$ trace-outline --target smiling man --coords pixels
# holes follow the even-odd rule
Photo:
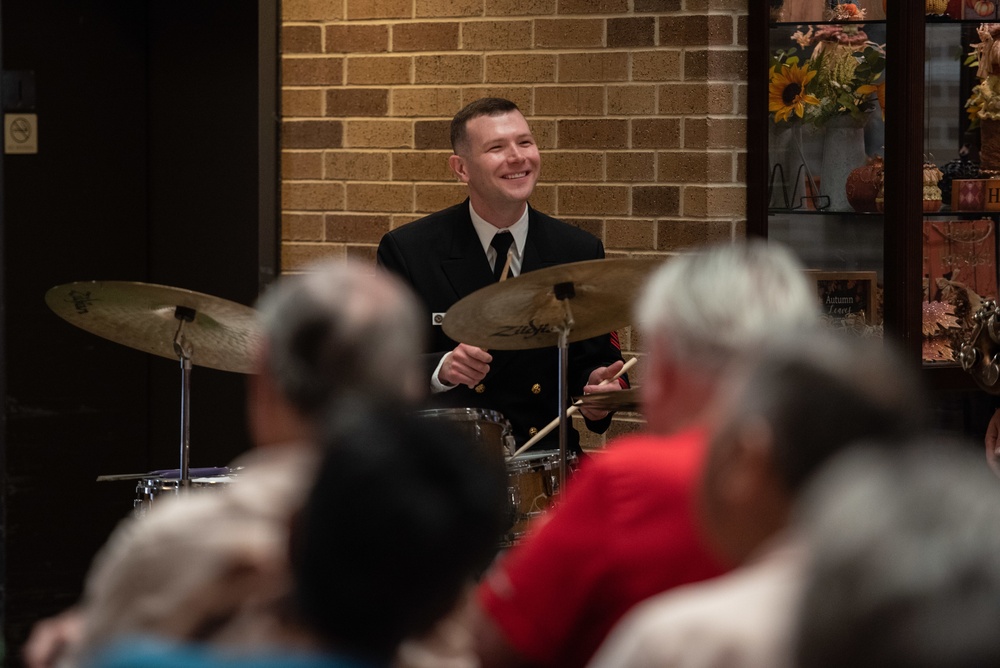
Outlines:
[[[527,121],[513,102],[499,98],[482,98],[467,105],[452,119],[450,168],[468,188],[468,200],[384,234],[378,249],[378,265],[399,275],[417,291],[427,309],[426,321],[431,330],[431,351],[427,371],[436,406],[484,408],[501,412],[511,423],[518,446],[558,416],[558,351],[555,347],[522,351],[488,351],[450,339],[441,329],[442,316],[460,299],[499,280],[509,257],[509,276],[559,264],[604,258],[603,242],[584,231],[536,211],[527,204],[540,174],[541,156]],[[622,360],[615,332],[570,344],[567,380],[570,395],[621,389],[626,383],[597,384],[621,370]],[[589,408],[582,411],[590,430],[602,434],[610,424],[610,414]],[[558,432],[552,432],[536,446],[540,449],[558,448]],[[570,448],[579,453],[579,434],[571,428],[567,441]]]

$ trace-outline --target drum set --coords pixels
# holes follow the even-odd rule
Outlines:
[[[577,457],[565,449],[568,420],[577,409],[592,405],[608,411],[637,408],[638,396],[630,390],[589,395],[569,403],[566,379],[569,343],[605,334],[630,324],[633,298],[660,260],[621,258],[572,263],[536,270],[484,288],[460,300],[445,314],[443,329],[450,338],[486,349],[515,350],[556,346],[559,350],[558,380],[559,405],[553,407],[554,420],[531,441],[515,445],[509,421],[497,411],[473,408],[452,408],[421,411],[422,417],[447,421],[467,439],[485,449],[507,472],[511,525],[504,542],[513,543],[521,538],[532,520],[547,509],[566,483],[567,471],[576,467]],[[193,291],[147,283],[91,281],[56,286],[45,294],[46,305],[69,323],[114,342],[179,362],[180,416],[179,469],[145,473],[102,476],[98,480],[138,479],[135,512],[142,515],[160,494],[173,494],[189,487],[220,487],[236,473],[227,469],[190,469],[190,396],[193,365],[240,373],[253,373],[253,360],[263,338],[254,308]],[[524,452],[553,428],[560,428],[558,452]]]

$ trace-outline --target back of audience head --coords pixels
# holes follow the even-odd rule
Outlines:
[[[442,423],[402,414],[394,410],[353,404],[335,411],[324,438],[325,458],[309,500],[293,535],[292,556],[299,604],[308,627],[334,648],[360,657],[388,658],[403,639],[424,634],[455,605],[465,588],[483,571],[495,554],[507,515],[504,472],[473,443],[466,443]]]
[[[890,345],[817,330],[808,334],[776,338],[759,353],[735,367],[730,385],[718,401],[720,422],[712,441],[704,475],[703,502],[706,524],[725,556],[740,562],[764,539],[784,527],[794,500],[804,485],[830,458],[858,441],[877,440],[888,446],[904,444],[922,429],[926,404],[918,377],[900,359]]]
[[[893,453],[874,449],[858,449],[837,460],[819,478],[806,496],[801,523],[807,533],[812,560],[799,613],[796,665],[812,668],[851,666],[855,668],[969,668],[1000,666],[1000,485],[970,448],[961,444],[936,442]]]
[[[638,304],[637,319],[646,343],[649,373],[643,392],[650,429],[659,432],[676,430],[678,421],[685,419],[698,404],[703,404],[711,396],[733,362],[755,351],[779,334],[818,327],[819,314],[818,301],[798,260],[784,246],[751,238],[745,242],[712,245],[670,258],[650,279]]]
[[[305,274],[284,276],[261,297],[258,306],[266,343],[261,360],[262,372],[272,378],[278,390],[304,417],[316,417],[337,396],[357,392],[412,401],[422,398],[425,386],[420,359],[424,346],[420,311],[415,297],[406,286],[393,277],[356,262],[330,260],[308,267]]]

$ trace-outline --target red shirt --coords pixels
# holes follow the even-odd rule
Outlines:
[[[622,438],[610,444],[607,451],[588,460],[570,481],[559,503],[523,542],[506,553],[478,587],[479,603],[501,630],[513,648],[525,658],[544,666],[584,667],[617,620],[637,602],[673,587],[717,576],[725,570],[707,548],[697,526],[695,496],[706,450],[706,436],[700,429],[669,436],[638,435]]]

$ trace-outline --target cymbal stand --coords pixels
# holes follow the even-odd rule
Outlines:
[[[188,322],[193,322],[196,314],[195,310],[187,307],[177,306],[174,314],[179,322],[173,341],[174,350],[180,360],[181,376],[181,415],[180,464],[178,489],[189,487],[190,481],[189,459],[190,449],[190,381],[192,368],[190,343],[184,337],[184,325]]]
[[[575,323],[569,301],[576,295],[573,282],[566,282],[553,285],[554,296],[563,304],[565,315],[564,321],[559,329],[559,339],[558,343],[559,357],[558,369],[559,373],[558,384],[559,406],[559,462],[558,495],[563,493],[566,479],[567,467],[567,447],[569,419],[566,408],[569,400],[567,382],[568,352],[568,340],[571,329]]]

